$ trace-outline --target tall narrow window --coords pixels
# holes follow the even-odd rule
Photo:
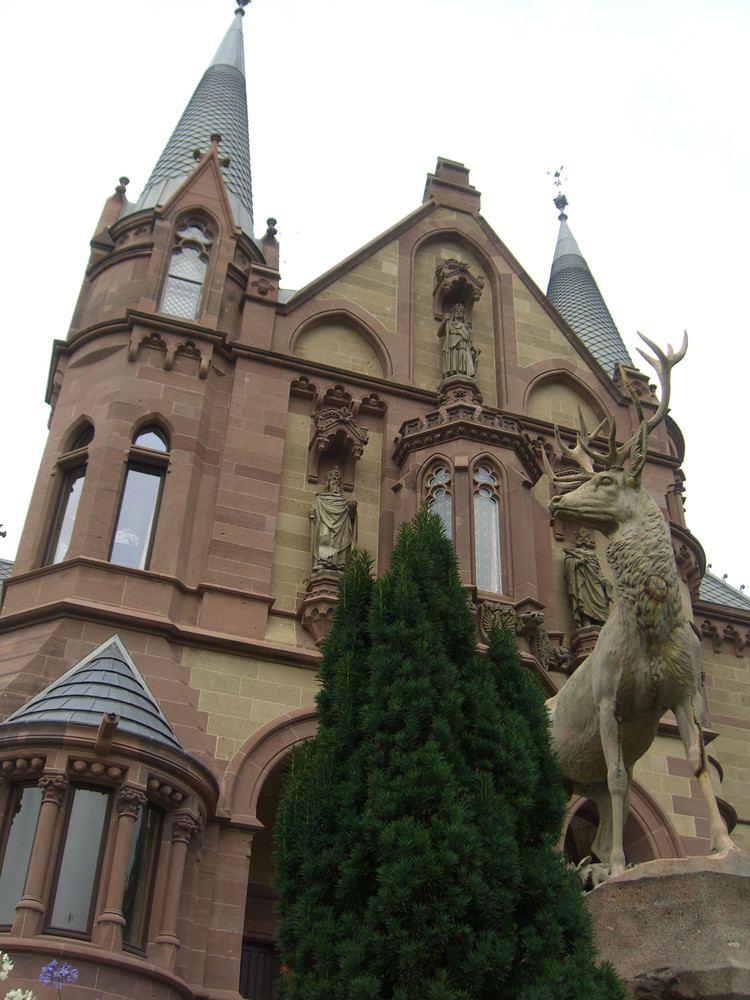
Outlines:
[[[200,222],[192,220],[178,229],[175,236],[176,246],[172,254],[160,306],[160,312],[190,320],[196,319],[207,266],[208,256],[213,237],[206,227]]]
[[[125,921],[123,932],[123,944],[132,948],[145,949],[148,914],[148,904],[150,899],[154,875],[161,815],[158,809],[149,803],[141,808],[133,830],[125,886],[122,911]]]
[[[168,446],[164,434],[156,427],[148,427],[137,435],[131,449],[123,492],[110,554],[110,562],[139,569],[148,569],[168,457]]]
[[[11,794],[8,807],[0,873],[0,926],[10,926],[15,918],[15,906],[22,896],[38,817],[41,803],[42,791],[38,786],[21,786],[15,788]]]
[[[473,502],[475,555],[475,580],[477,589],[494,593],[502,593],[500,545],[499,506],[497,493],[498,479],[488,466],[480,465],[475,471],[473,478],[474,484],[474,498]]]
[[[90,932],[92,916],[111,797],[111,793],[105,790],[76,787],[73,791],[73,797],[67,812],[67,823],[63,839],[64,845],[59,863],[48,922],[49,929],[76,934],[86,935]]]
[[[59,464],[64,470],[63,480],[45,560],[45,564],[54,564],[63,560],[67,554],[77,514],[80,499],[83,488],[86,469],[87,454],[85,450],[93,438],[93,429],[89,426],[75,439],[71,451],[60,460]]]
[[[451,479],[450,474],[444,466],[436,466],[427,480],[427,501],[430,512],[436,514],[441,519],[443,531],[447,538],[453,539],[452,516]]]

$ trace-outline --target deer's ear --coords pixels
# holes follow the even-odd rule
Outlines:
[[[647,426],[644,420],[640,425],[639,431],[634,441],[630,451],[630,455],[627,467],[625,471],[627,478],[634,483],[639,482],[641,471],[645,462],[647,451]]]

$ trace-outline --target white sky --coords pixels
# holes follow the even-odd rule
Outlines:
[[[270,214],[278,219],[284,287],[299,288],[415,208],[438,155],[465,162],[482,197],[482,213],[543,291],[546,287],[558,227],[549,172],[564,164],[570,225],[633,356],[639,329],[661,344],[679,344],[684,327],[691,337],[688,356],[673,373],[672,413],[686,436],[687,520],[717,572],[735,586],[750,581],[750,551],[744,506],[750,480],[745,463],[749,314],[743,296],[750,261],[741,231],[750,148],[747,103],[750,86],[750,5],[744,0],[635,0],[625,5],[588,0],[381,0],[370,5],[341,0],[255,0],[244,17],[256,233]],[[47,408],[43,401],[52,341],[65,338],[100,209],[122,173],[130,177],[129,197],[134,201],[233,16],[232,0],[72,0],[35,8],[23,3],[4,4],[0,49],[0,86],[5,150],[0,167],[0,189],[4,193],[3,290],[4,319],[0,398],[4,473],[0,491],[1,557],[13,559],[46,434]]]

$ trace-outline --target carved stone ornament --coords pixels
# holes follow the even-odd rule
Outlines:
[[[197,361],[198,365],[197,373],[199,378],[203,380],[207,377],[213,352],[213,346],[207,342],[201,348],[192,338],[183,340],[154,331],[141,334],[134,330],[128,346],[128,362],[135,363],[142,348],[149,348],[165,352],[162,366],[165,371],[169,371],[173,368],[176,355],[183,355]]]
[[[472,304],[480,299],[484,284],[484,277],[472,275],[468,264],[451,257],[437,265],[435,273],[435,283],[433,291],[433,300],[436,319],[440,319],[454,305],[459,303],[463,305],[470,314]]]
[[[68,787],[68,779],[63,775],[57,774],[55,775],[44,775],[38,780],[38,785],[42,790],[42,797],[43,801],[53,801],[60,805],[64,800]]]
[[[199,829],[199,825],[194,817],[186,813],[175,815],[173,820],[172,833],[172,842],[178,842],[189,843],[192,838]]]
[[[333,614],[338,592],[339,574],[317,574],[309,581],[306,594],[301,603],[299,610],[299,617],[303,627],[311,634],[317,646],[329,632],[333,621]]]
[[[80,777],[89,776],[97,779],[106,778],[112,781],[116,781],[120,780],[125,772],[123,767],[116,765],[110,765],[106,764],[101,761],[92,761],[81,759],[70,760],[68,767],[76,777]]]
[[[481,636],[486,643],[488,641],[493,623],[504,624],[515,630],[516,626],[516,614],[515,609],[512,605],[489,601],[484,601],[481,606],[479,623]]]
[[[26,757],[10,758],[3,760],[0,766],[0,775],[7,778],[12,776],[27,775],[31,775],[41,772],[44,766],[45,760],[41,757],[36,756],[32,757]]]
[[[119,792],[117,799],[117,810],[120,815],[129,815],[137,818],[139,811],[147,802],[147,796],[141,791],[131,787],[124,787]]]
[[[307,478],[311,482],[318,482],[321,474],[321,465],[325,469],[327,459],[329,463],[332,457],[341,468],[343,488],[348,491],[353,490],[355,465],[361,458],[369,438],[369,433],[366,428],[360,427],[356,419],[352,402],[350,397],[344,400],[347,405],[333,406],[325,406],[312,415],[314,430],[309,444]],[[326,393],[326,400],[330,397],[330,393]]]
[[[561,670],[570,657],[568,649],[553,643],[548,633],[543,627],[545,616],[540,609],[520,614],[517,619],[516,631],[519,636],[525,636],[529,641],[532,652],[542,667],[546,670]]]
[[[158,777],[150,775],[148,779],[147,786],[149,795],[158,801],[167,808],[173,808],[183,802],[187,798],[187,793]]]

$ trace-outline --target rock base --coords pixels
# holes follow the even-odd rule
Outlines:
[[[600,959],[609,961],[617,970],[635,1000],[742,1000],[750,999],[750,856],[736,848],[706,857],[646,862],[600,885],[585,896],[594,924],[595,940]]]

